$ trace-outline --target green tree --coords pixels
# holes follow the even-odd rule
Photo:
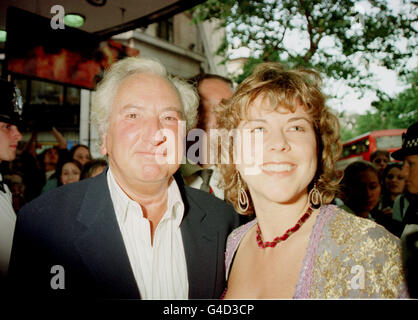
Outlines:
[[[407,128],[412,124],[418,120],[418,90],[417,86],[418,80],[418,72],[415,72],[410,75],[409,80],[411,87],[398,94],[397,96],[393,98],[383,97],[379,100],[372,103],[372,111],[368,111],[365,115],[359,115],[356,120],[355,131],[357,135],[370,131],[383,129]]]
[[[225,27],[227,31],[225,39],[217,53],[227,59],[231,48],[248,47],[252,53],[244,67],[244,73],[237,79],[238,83],[250,73],[254,65],[264,61],[278,61],[289,67],[306,67],[318,70],[329,79],[344,79],[347,84],[354,88],[379,90],[371,82],[373,75],[367,70],[369,63],[376,63],[403,74],[407,69],[408,60],[416,53],[417,36],[416,23],[417,2],[404,0],[401,12],[394,12],[389,9],[386,0],[355,1],[351,0],[209,0],[194,8],[194,18],[196,22],[218,18],[221,22],[220,27]],[[404,39],[403,46],[399,45],[399,39]],[[361,2],[365,9],[360,13]]]

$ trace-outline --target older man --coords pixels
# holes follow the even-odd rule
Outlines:
[[[32,290],[49,294],[75,297],[164,299],[219,298],[225,286],[224,256],[226,236],[237,225],[238,217],[229,205],[203,192],[185,187],[173,177],[178,168],[183,151],[184,130],[182,124],[185,120],[187,128],[191,128],[196,117],[197,95],[187,83],[168,75],[161,63],[141,58],[127,58],[113,65],[98,87],[93,104],[94,119],[102,139],[102,153],[108,156],[109,168],[97,177],[59,188],[37,199],[22,209],[17,220],[16,234],[12,252],[10,272],[14,285],[24,294]]]
[[[17,126],[20,121],[20,116],[22,109],[21,98],[19,92],[12,83],[0,79],[0,163],[3,161],[12,161],[15,159],[17,146],[22,137]],[[8,187],[3,180],[2,174],[0,172],[0,284],[7,273],[9,262],[16,219],[16,215],[12,206],[12,195]]]

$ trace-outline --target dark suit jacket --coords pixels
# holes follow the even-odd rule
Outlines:
[[[97,177],[61,187],[44,194],[21,209],[18,215],[9,270],[9,279],[13,290],[20,298],[29,295],[33,297],[45,296],[81,298],[140,299],[139,292],[116,218],[108,187],[105,172]],[[232,208],[224,202],[202,191],[184,187],[180,179],[176,179],[180,189],[185,207],[185,211],[181,226],[189,283],[189,299],[216,299],[220,297],[225,286],[224,255],[227,235],[238,225],[238,216]],[[55,264],[64,267],[65,289],[51,289],[51,281],[56,282],[57,273],[51,273],[51,269]]]

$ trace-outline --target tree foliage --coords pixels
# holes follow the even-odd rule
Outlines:
[[[415,72],[410,75],[409,80],[411,87],[398,94],[395,98],[382,98],[379,100],[372,103],[372,110],[363,115],[358,115],[355,122],[352,126],[352,130],[346,127],[342,127],[341,134],[343,141],[373,130],[392,129],[396,129],[407,128],[415,122],[418,121],[418,90],[417,86],[418,80],[418,72]]]
[[[386,0],[375,0],[363,1],[365,10],[360,10],[359,1],[349,0],[209,0],[194,9],[194,18],[196,22],[218,18],[221,22],[220,27],[226,27],[227,34],[218,52],[227,59],[231,49],[247,46],[252,52],[238,81],[239,82],[249,74],[255,64],[265,61],[278,61],[289,67],[302,67],[314,68],[331,79],[344,79],[350,87],[376,89],[370,81],[372,74],[367,70],[369,63],[374,62],[403,74],[407,69],[408,60],[416,54],[417,34],[416,26],[417,20],[417,6],[415,2],[405,4],[403,12],[391,12]],[[399,39],[404,39],[403,46],[399,45]]]
[[[359,133],[360,134],[368,131],[381,129],[404,128],[408,128],[413,123],[418,120],[418,89],[417,87],[418,73],[413,73],[411,88],[407,89],[399,94],[394,98],[383,98],[380,100],[372,103],[372,112],[368,111],[365,115],[360,115],[357,119],[356,128]]]

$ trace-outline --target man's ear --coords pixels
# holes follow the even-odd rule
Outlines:
[[[107,155],[107,149],[106,144],[107,146],[106,140],[107,136],[108,135],[104,134],[102,136],[102,142],[100,147],[100,151],[103,156]]]

